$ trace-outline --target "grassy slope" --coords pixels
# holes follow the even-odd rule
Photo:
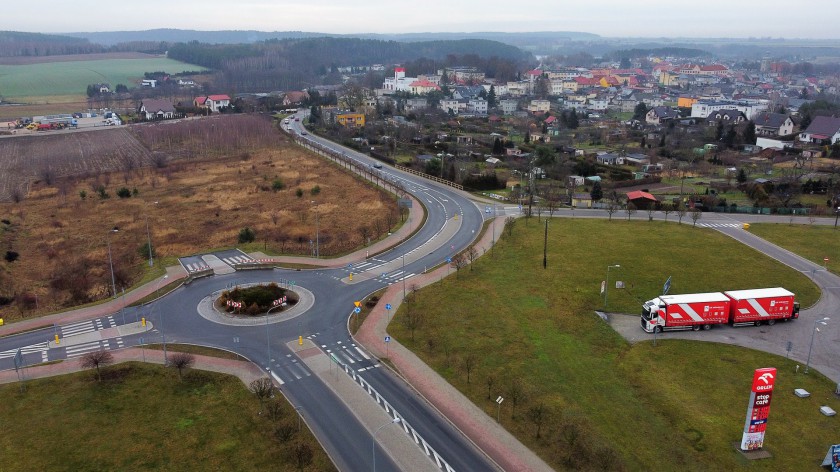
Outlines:
[[[550,222],[548,270],[542,270],[542,228],[533,218],[526,228],[524,219],[517,222],[511,238],[506,235],[491,254],[478,261],[473,272],[463,268],[459,275],[420,291],[411,305],[425,315],[423,326],[415,332],[415,342],[405,324],[405,303],[389,330],[492,416],[496,416],[496,395],[507,397],[502,409],[502,423],[556,468],[654,470],[714,470],[734,468],[743,462],[730,446],[740,438],[752,369],[767,366],[790,367],[777,357],[726,346],[683,342],[663,343],[654,356],[671,361],[643,369],[653,355],[647,342],[632,347],[591,312],[604,306],[597,290],[609,264],[622,264],[621,269],[611,271],[611,282],[623,279],[629,290],[610,290],[610,310],[639,313],[641,301],[657,294],[668,274],[673,276],[672,293],[681,293],[782,285],[796,292],[806,306],[818,299],[817,289],[804,277],[712,231],[665,223],[558,219]],[[772,469],[797,468],[827,445],[825,431],[785,426],[781,419],[768,437],[768,447],[780,452],[779,457],[757,466]],[[819,421],[815,408],[786,413],[789,397],[774,404],[774,414],[798,424],[797,418]],[[528,411],[542,403],[551,415],[538,440]],[[512,419],[511,383],[523,383],[527,398],[516,407],[516,420]],[[812,390],[831,391],[830,382],[806,379]],[[472,355],[477,359],[468,385],[464,363]],[[789,393],[789,376],[781,386]],[[496,380],[491,388],[486,385],[489,376]]]
[[[21,394],[17,384],[0,386],[0,416],[7,432],[0,437],[0,470],[295,470],[290,448],[300,441],[308,443],[316,456],[307,470],[334,470],[333,466],[307,429],[284,444],[272,439],[273,428],[266,415],[258,415],[259,402],[235,377],[190,370],[181,383],[175,372],[161,367],[139,364],[125,364],[104,369],[101,383],[89,372],[27,382],[25,392]],[[296,411],[282,399],[284,410],[279,422],[297,428]]]
[[[164,71],[172,74],[187,71],[203,70],[202,67],[164,58],[152,58],[148,59],[115,59],[87,61],[46,63],[22,65],[0,65],[0,89],[7,100],[17,100],[29,97],[85,96],[87,84],[108,82],[113,87],[120,83],[124,84],[131,88],[135,87],[138,80],[142,79],[145,72]]]
[[[817,264],[823,265],[825,256],[829,258],[828,269],[835,273],[840,272],[840,229],[836,229],[831,226],[822,226],[812,225],[808,226],[798,225],[761,223],[759,224],[751,224],[749,231],[773,243],[789,250]]]

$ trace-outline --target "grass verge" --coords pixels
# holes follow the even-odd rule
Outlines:
[[[591,311],[604,308],[599,289],[608,265],[621,264],[610,272],[610,285],[623,280],[626,290],[610,289],[610,311],[640,313],[641,302],[657,294],[666,278],[672,276],[672,294],[776,286],[788,287],[806,305],[818,299],[818,290],[802,275],[714,231],[671,223],[557,219],[549,223],[548,269],[542,269],[543,225],[518,219],[510,235],[507,231],[492,252],[458,274],[410,295],[388,330],[488,414],[497,416],[496,396],[504,397],[500,418],[503,425],[556,469],[613,470],[730,470],[748,466],[731,445],[740,439],[753,368],[775,366],[781,369],[779,393],[775,396],[766,446],[775,457],[749,466],[770,470],[798,470],[821,459],[828,445],[840,432],[836,423],[819,417],[817,403],[838,406],[830,381],[818,375],[794,377],[792,364],[779,357],[730,346],[674,341],[653,348],[648,342],[631,346]],[[817,400],[800,401],[790,393],[795,384],[820,394]]]
[[[14,384],[0,386],[0,394],[5,400],[0,406],[0,417],[5,425],[27,425],[0,437],[0,449],[8,452],[0,455],[0,470],[215,470],[238,471],[267,470],[298,470],[297,450],[309,450],[311,458],[301,470],[336,470],[308,429],[298,432],[296,412],[283,398],[277,396],[277,413],[272,420],[254,396],[235,377],[195,370],[186,372],[182,382],[174,370],[140,363],[129,363],[105,368],[101,383],[91,371],[27,382],[24,393]]]
[[[756,235],[824,267],[834,273],[840,273],[840,230],[831,226],[813,225],[808,226],[779,223],[751,223],[749,231]],[[827,263],[823,260],[827,257],[829,259]]]
[[[249,362],[248,360],[237,354],[229,351],[210,347],[186,344],[167,344],[166,347],[168,352],[180,352],[226,359]],[[150,349],[163,350],[163,344],[148,344],[143,347]]]

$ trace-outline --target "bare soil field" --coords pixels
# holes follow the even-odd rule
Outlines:
[[[137,52],[115,52],[111,53],[91,54],[60,55],[46,56],[28,56],[6,57],[0,57],[0,65],[22,65],[44,63],[65,62],[88,61],[118,59],[144,59],[158,57],[153,55],[145,54]]]
[[[0,122],[5,121],[14,120],[23,117],[43,116],[52,114],[71,113],[88,110],[89,105],[82,95],[65,96],[67,97],[56,96],[50,97],[48,101],[42,97],[34,99],[24,104],[9,104],[5,103],[0,106]],[[0,131],[4,131],[1,127]]]
[[[117,289],[132,287],[148,270],[146,221],[158,263],[164,258],[199,253],[209,249],[237,246],[240,230],[249,226],[257,238],[248,248],[291,254],[309,254],[317,223],[320,233],[320,249],[323,256],[347,252],[381,236],[398,224],[399,214],[394,197],[340,170],[334,165],[293,145],[262,116],[234,115],[130,127],[126,129],[0,140],[3,188],[22,190],[20,202],[0,202],[0,254],[16,253],[16,260],[0,259],[0,317],[10,321],[106,298],[111,292],[108,243],[112,251]],[[16,184],[28,176],[30,184]]]

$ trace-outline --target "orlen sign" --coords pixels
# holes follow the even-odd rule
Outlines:
[[[777,373],[777,368],[763,368],[755,370],[741,443],[741,449],[745,451],[755,450],[763,448],[764,440],[769,413],[770,403]]]
[[[774,386],[777,370],[776,368],[764,368],[755,370],[752,385],[752,392],[768,392],[772,391]]]

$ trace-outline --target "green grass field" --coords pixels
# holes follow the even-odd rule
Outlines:
[[[489,254],[450,278],[415,293],[416,300],[403,305],[388,330],[493,417],[497,414],[496,396],[504,396],[500,418],[505,427],[559,470],[728,470],[752,467],[764,470],[800,470],[819,461],[840,430],[836,422],[821,416],[816,409],[823,403],[838,407],[831,382],[817,374],[793,376],[793,364],[776,356],[725,345],[665,340],[654,349],[650,342],[631,346],[592,312],[604,306],[598,290],[610,263],[622,266],[610,271],[611,286],[617,279],[625,282],[627,290],[610,290],[610,310],[638,314],[642,302],[658,294],[667,276],[672,276],[672,293],[680,293],[783,286],[796,293],[805,307],[817,301],[818,291],[804,276],[713,231],[670,223],[555,219],[549,225],[548,269],[542,270],[542,224],[520,219]],[[753,368],[780,367],[779,392],[774,398],[766,447],[775,458],[748,464],[731,446],[740,439]],[[408,308],[423,316],[413,335],[406,322]],[[791,395],[794,385],[808,389],[815,395],[804,401]],[[539,439],[535,427],[543,417]]]
[[[296,411],[281,397],[276,398],[282,407],[274,420],[264,410],[261,415],[259,401],[237,378],[203,371],[188,371],[180,382],[175,371],[158,366],[131,363],[104,368],[102,382],[97,382],[93,371],[26,382],[26,391],[20,392],[18,383],[0,386],[0,417],[6,434],[0,435],[0,471],[27,470],[214,470],[237,471],[270,470],[298,470],[294,450],[297,445],[306,444],[313,453],[312,462],[302,470],[336,470],[306,426],[298,433]],[[281,438],[274,432],[282,428]]]
[[[752,223],[749,230],[754,234],[820,265],[824,265],[824,258],[829,257],[827,268],[834,273],[840,273],[840,228],[836,229],[832,226],[788,224],[784,223],[775,224],[767,223]]]
[[[6,100],[17,101],[64,96],[85,97],[87,84],[108,83],[113,87],[121,83],[131,88],[138,86],[137,82],[142,79],[145,72],[163,71],[172,74],[188,71],[206,70],[202,67],[160,57],[145,59],[116,59],[29,64],[25,65],[0,65],[0,93]]]

